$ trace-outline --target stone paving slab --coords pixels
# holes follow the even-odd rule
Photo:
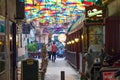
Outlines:
[[[61,74],[61,71],[64,71],[65,73],[65,80],[80,80],[80,77],[77,71],[74,70],[76,69],[74,69],[68,64],[66,60],[65,61],[63,57],[62,59],[59,58],[58,57],[55,63],[51,61],[49,61],[46,74],[45,75],[45,80],[61,80],[61,76],[60,78]]]

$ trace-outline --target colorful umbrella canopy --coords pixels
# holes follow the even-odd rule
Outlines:
[[[46,29],[43,31],[48,33],[52,31],[50,30],[53,29],[54,32],[52,33],[56,32],[54,33],[60,32],[64,29],[68,28],[68,26],[69,24],[73,24],[76,21],[84,14],[85,10],[85,5],[89,6],[90,4],[91,6],[94,1],[95,0],[25,0],[25,11],[26,19],[28,23],[31,22],[38,22],[40,23],[35,26],[43,27]],[[64,25],[67,23],[68,25]],[[82,3],[84,2],[85,4]],[[51,27],[52,25],[52,28]]]

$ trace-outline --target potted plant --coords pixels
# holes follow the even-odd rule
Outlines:
[[[37,50],[37,44],[35,43],[29,43],[28,45],[27,43],[26,49],[27,47],[29,57],[31,57],[35,56],[35,54]]]

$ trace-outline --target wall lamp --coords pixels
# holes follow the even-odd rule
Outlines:
[[[67,45],[69,45],[69,42],[67,42]]]
[[[75,42],[78,42],[79,40],[79,38],[75,38]]]
[[[73,42],[69,41],[69,45],[70,44]]]
[[[75,41],[74,40],[70,41],[72,42],[73,45]]]
[[[0,41],[0,45],[3,45],[3,43],[4,42]]]
[[[84,37],[82,36],[84,35],[81,35],[82,41]]]

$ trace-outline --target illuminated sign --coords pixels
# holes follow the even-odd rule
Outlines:
[[[105,7],[103,6],[99,6],[93,5],[95,6],[90,6],[86,7],[86,22],[89,23],[93,22],[96,23],[94,22],[98,23],[96,22],[102,23],[105,16]]]
[[[87,13],[89,17],[95,16],[100,17],[100,14],[102,16],[103,11],[102,10],[92,9],[94,10],[89,10]]]
[[[89,18],[104,17],[103,16],[104,12],[103,9],[105,8],[98,6],[89,6],[91,7],[86,7],[86,17]]]

